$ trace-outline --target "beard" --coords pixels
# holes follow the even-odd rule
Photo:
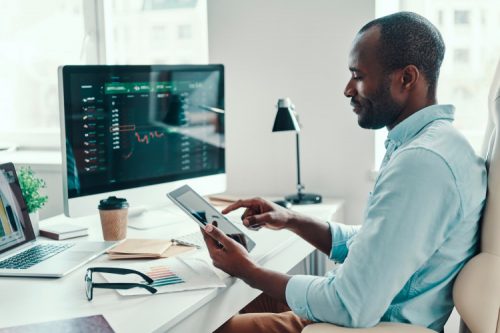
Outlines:
[[[365,98],[360,98],[356,101],[354,97],[351,100],[351,105],[355,107],[358,118],[358,123],[360,127],[367,129],[379,129],[394,124],[397,118],[404,108],[393,99],[390,93],[390,82],[388,78],[372,96]]]

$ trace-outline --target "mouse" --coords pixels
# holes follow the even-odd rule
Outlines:
[[[273,202],[283,207],[288,209],[292,207],[292,203],[290,201],[284,200],[277,200],[273,201]]]

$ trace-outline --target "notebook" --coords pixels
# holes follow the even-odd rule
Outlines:
[[[49,238],[57,240],[61,240],[79,237],[88,235],[88,229],[86,226],[82,226],[72,223],[61,223],[56,225],[46,226],[40,227],[40,235]]]
[[[0,164],[0,276],[62,277],[72,271],[98,256],[114,246],[116,242],[90,242],[86,241],[78,242],[38,242],[35,237],[24,199],[22,195],[17,175],[13,163]]]
[[[158,239],[128,239],[108,251],[109,259],[139,259],[143,258],[154,259],[172,257],[179,254],[190,251],[197,247],[191,246],[178,245],[170,240]]]

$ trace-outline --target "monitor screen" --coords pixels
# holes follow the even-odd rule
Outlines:
[[[62,141],[66,155],[65,197],[69,199],[104,193],[225,173],[224,120],[224,71],[222,65],[190,65],[104,66],[65,66],[60,69],[63,94],[62,99],[64,136]]]

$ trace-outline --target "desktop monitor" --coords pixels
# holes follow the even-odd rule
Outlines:
[[[63,158],[63,175],[64,209],[67,216],[76,217],[96,213],[99,200],[111,195],[125,197],[132,207],[152,207],[166,203],[165,194],[184,184],[188,184],[203,194],[223,192],[226,186],[224,132],[224,69],[222,65],[129,65],[119,66],[97,65],[63,66],[59,68],[59,96],[61,113],[61,138]]]

